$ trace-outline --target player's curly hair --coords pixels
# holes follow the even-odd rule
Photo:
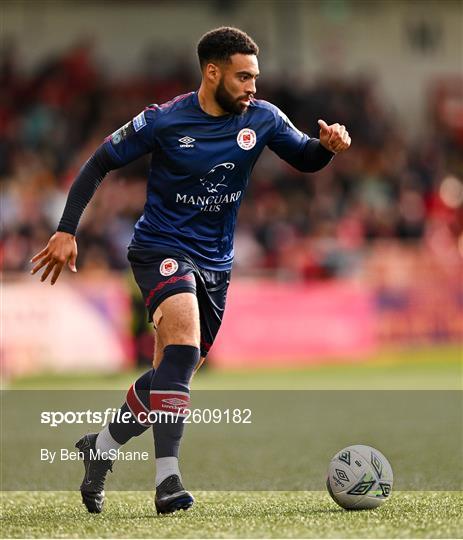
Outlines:
[[[223,26],[210,31],[203,35],[198,43],[197,51],[201,68],[210,61],[223,62],[229,62],[232,55],[239,54],[258,55],[259,49],[257,45],[248,34],[236,28]]]

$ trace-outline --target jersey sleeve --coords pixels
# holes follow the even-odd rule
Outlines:
[[[274,106],[271,107],[275,118],[275,127],[267,144],[269,148],[273,151],[281,158],[297,169],[303,172],[315,172],[327,165],[334,155],[323,147],[316,138],[311,138],[307,135],[296,128],[285,114],[281,110]]]
[[[271,137],[268,143],[269,148],[284,160],[288,161],[297,156],[302,152],[306,143],[309,139],[309,137],[296,128],[285,114],[280,109],[273,105],[271,110],[272,110],[275,120],[275,127]]]
[[[152,152],[156,145],[156,135],[158,120],[158,110],[157,106],[150,106],[105,139],[104,146],[109,153],[118,163],[120,168],[145,154]]]

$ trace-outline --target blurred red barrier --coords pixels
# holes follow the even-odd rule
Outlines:
[[[215,365],[230,367],[253,366],[274,366],[306,364],[328,357],[338,357],[343,360],[355,360],[371,353],[376,345],[374,326],[374,306],[367,289],[352,282],[340,281],[310,285],[264,281],[235,281],[231,285],[223,326],[212,351],[212,359]]]
[[[3,284],[2,328],[3,332],[1,343],[2,373],[6,377],[35,372],[48,371],[85,370],[114,371],[131,364],[133,357],[129,323],[130,317],[130,305],[125,283],[119,276],[105,275],[100,278],[82,279],[69,280],[64,277],[52,288],[35,280],[27,279],[9,280]]]

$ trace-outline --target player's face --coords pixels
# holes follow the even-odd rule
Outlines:
[[[256,92],[256,80],[259,75],[257,56],[253,55],[236,54],[230,57],[230,62],[221,66],[221,75],[215,91],[215,98],[220,107],[227,112],[233,114],[240,114],[244,113],[250,104],[250,100]]]

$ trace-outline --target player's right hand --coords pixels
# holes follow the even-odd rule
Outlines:
[[[52,271],[51,284],[53,286],[60,274],[64,265],[67,263],[71,271],[77,272],[76,266],[77,252],[77,244],[74,235],[63,232],[56,232],[50,239],[46,247],[31,259],[31,263],[38,263],[31,269],[31,274],[35,274],[43,267],[47,265],[45,270],[42,275],[40,281],[44,282]]]

